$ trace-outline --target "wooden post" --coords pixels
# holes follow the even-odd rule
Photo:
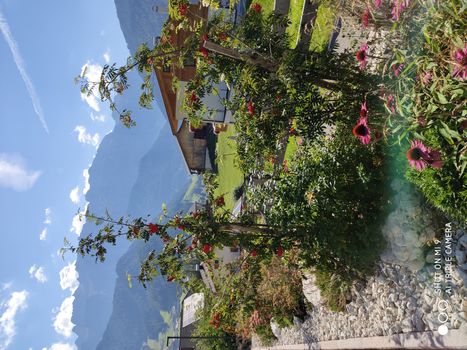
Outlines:
[[[261,56],[256,52],[240,52],[236,50],[231,48],[227,48],[217,44],[209,41],[204,41],[203,47],[210,51],[232,58],[236,60],[241,60],[260,67],[265,69],[271,72],[276,72],[278,68],[277,64]]]

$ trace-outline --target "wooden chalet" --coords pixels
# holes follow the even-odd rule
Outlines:
[[[196,70],[195,64],[195,60],[187,60],[182,68],[178,67],[174,65],[155,70],[162,96],[168,120],[173,134],[176,138],[187,166],[191,173],[200,173],[209,169],[216,170],[215,163],[215,149],[216,137],[215,132],[220,130],[213,130],[213,124],[209,122],[204,122],[201,127],[195,130],[191,129],[189,123],[185,118],[184,112],[180,109],[180,91],[174,91],[172,82],[175,76],[182,84],[194,78]],[[192,18],[208,18],[208,8],[197,4],[190,4],[188,12]],[[173,38],[175,46],[182,46],[186,38],[190,35],[189,31],[180,30],[176,33],[170,34]],[[174,21],[170,19],[167,21]]]

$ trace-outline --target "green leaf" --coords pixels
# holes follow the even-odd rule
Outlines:
[[[441,104],[447,104],[448,102],[448,101],[445,96],[441,93],[440,92],[436,92],[438,99]]]
[[[457,35],[453,38],[453,41],[458,48],[463,49],[464,47],[464,43],[461,38]]]
[[[131,274],[127,273],[127,279],[129,288],[132,288],[132,278]]]
[[[455,143],[454,142],[448,132],[444,129],[438,128],[440,129],[438,129],[440,133],[451,145]]]

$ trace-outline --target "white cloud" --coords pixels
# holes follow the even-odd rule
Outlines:
[[[53,325],[56,332],[63,336],[67,338],[71,337],[74,324],[71,321],[73,306],[74,296],[71,296],[64,299],[57,314],[54,319]]]
[[[78,133],[78,141],[81,143],[93,145],[95,147],[97,147],[100,141],[100,136],[97,132],[93,135],[87,132],[86,128],[83,126],[79,125],[75,127],[74,131]]]
[[[10,28],[2,12],[0,10],[0,29],[8,45],[13,57],[13,59],[27,90],[31,100],[34,110],[46,132],[49,133],[48,127],[46,122],[44,116],[40,102],[34,86],[26,71],[26,66],[21,55],[17,44],[10,30]]]
[[[68,343],[55,343],[49,348],[44,348],[41,350],[76,350],[76,346]]]
[[[25,290],[18,292],[14,292],[10,294],[10,298],[6,301],[2,301],[0,305],[0,310],[3,312],[0,317],[0,350],[5,350],[11,343],[16,333],[15,319],[17,312],[26,308],[26,301],[29,293]]]
[[[110,61],[110,54],[108,49],[103,55],[103,57],[106,63],[109,63]]]
[[[47,235],[48,231],[47,228],[43,228],[39,236],[39,239],[42,241],[46,240]]]
[[[79,186],[76,186],[76,187],[72,189],[69,195],[70,200],[74,203],[77,204],[79,203],[80,199],[80,195],[79,190],[80,190]]]
[[[89,169],[84,169],[82,175],[83,173],[84,181],[84,185],[82,193],[85,195],[89,190],[90,189],[89,176]]]
[[[45,215],[44,224],[50,225],[52,222],[51,218],[52,210],[50,208],[46,208],[45,211]]]
[[[7,283],[2,283],[2,288],[0,289],[4,290],[2,291],[10,289],[12,285],[12,282],[5,282]]]
[[[107,118],[106,115],[102,114],[98,115],[93,113],[94,112],[91,112],[90,117],[92,121],[95,121],[104,122],[106,119]]]
[[[31,171],[26,168],[24,161],[21,157],[17,156],[11,156],[6,154],[0,153],[0,186],[3,187],[10,188],[17,191],[25,191],[31,188],[35,183],[39,177],[41,173],[40,171]],[[0,19],[1,22],[1,16]]]
[[[29,270],[29,274],[31,278],[35,278],[39,283],[43,283],[47,282],[47,278],[45,274],[44,269],[43,267],[40,267],[34,264],[34,265],[31,266]]]
[[[88,60],[87,63],[82,66],[81,75],[85,72],[85,76],[87,80],[91,83],[96,82],[94,83],[99,83],[102,70],[101,66],[97,64],[91,64]],[[99,112],[100,108],[98,100],[99,100],[99,96],[98,89],[94,88],[92,93],[90,95],[81,93],[81,99],[87,103],[94,111]]]
[[[60,277],[60,285],[63,290],[69,289],[72,294],[73,294],[78,287],[79,283],[78,279],[79,275],[76,269],[76,261],[74,261],[61,269],[59,273]]]
[[[85,213],[81,212],[80,212],[73,217],[72,221],[72,225],[70,229],[70,232],[75,232],[78,236],[80,235],[84,225],[85,221],[85,219],[83,215]]]

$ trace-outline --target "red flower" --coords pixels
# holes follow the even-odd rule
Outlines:
[[[433,150],[426,146],[419,140],[411,140],[411,148],[407,151],[406,155],[409,161],[410,166],[415,168],[419,171],[421,171],[429,165],[437,169],[441,168],[443,166],[443,162],[441,159],[441,155],[439,151]]]
[[[165,236],[162,236],[162,240],[164,244],[165,243],[169,242],[170,238],[171,237],[167,235],[163,235]]]
[[[185,229],[185,226],[184,225],[180,225],[179,224],[178,229],[183,230]]]
[[[357,60],[360,62],[360,69],[363,70],[365,69],[367,62],[367,52],[369,47],[368,46],[366,43],[362,43],[360,46],[360,48],[356,55]]]
[[[210,244],[204,244],[203,247],[203,249],[202,249],[204,253],[208,254],[211,250],[212,248]]]
[[[254,248],[250,253],[250,256],[254,258],[257,256],[257,252]]]
[[[188,9],[188,8],[187,4],[179,4],[178,9],[179,15],[182,16],[186,16]]]
[[[368,8],[368,6],[363,13],[362,16],[362,24],[364,28],[367,28],[369,24],[369,20],[370,12]]]
[[[424,127],[426,127],[427,123],[426,119],[424,117],[421,116],[418,118],[418,122],[419,126]]]
[[[209,54],[208,50],[206,48],[202,47],[199,50],[201,54],[204,58],[208,58]]]
[[[227,37],[226,33],[222,33],[224,32],[218,34],[218,39],[222,41],[226,41],[228,37]]]
[[[224,206],[225,204],[225,200],[223,196],[221,196],[216,199],[215,200],[215,205],[218,206]]]
[[[149,229],[151,234],[157,233],[159,230],[159,226],[157,224],[149,223],[148,226]]]
[[[286,174],[287,173],[289,172],[288,163],[287,165],[287,160],[284,160],[283,163],[283,170]]]
[[[254,106],[252,102],[253,101],[249,101],[247,106],[249,114],[252,115],[254,115]]]
[[[276,254],[278,257],[282,257],[284,252],[282,247],[280,245],[276,250]]]
[[[252,3],[250,7],[252,10],[258,13],[261,13],[262,9],[262,6],[258,3]]]
[[[190,100],[192,102],[196,102],[198,99],[198,97],[197,97],[195,92],[194,91],[191,93]]]
[[[220,321],[221,317],[220,313],[217,312],[213,314],[209,322],[209,324],[213,326],[214,328],[218,329],[220,325]]]
[[[365,145],[369,143],[371,139],[370,132],[370,130],[367,124],[367,118],[368,112],[366,106],[366,102],[363,102],[361,108],[360,114],[360,118],[359,120],[353,129],[352,132],[355,136],[359,138],[361,142]]]
[[[167,277],[167,282],[171,282],[176,278],[174,276],[170,275]]]
[[[459,78],[459,80],[463,80],[467,79],[467,44],[466,42],[463,49],[459,49],[454,52],[454,58],[455,62],[454,67],[452,73],[452,77],[455,78]]]
[[[203,42],[208,41],[209,37],[208,34],[207,35],[206,33],[201,36]]]
[[[382,133],[380,131],[376,131],[375,133],[375,137],[374,141],[376,142],[380,140],[382,137]]]

